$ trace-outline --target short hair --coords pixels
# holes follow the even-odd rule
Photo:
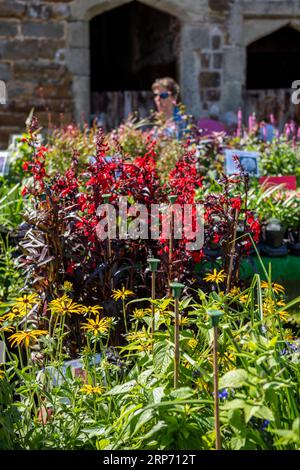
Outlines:
[[[163,77],[165,78],[160,78],[155,80],[155,81],[152,85],[152,89],[153,91],[159,86],[166,88],[175,98],[178,98],[180,92],[180,88],[176,81],[173,78],[169,77]]]

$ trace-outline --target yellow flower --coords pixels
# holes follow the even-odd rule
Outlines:
[[[238,294],[239,296],[240,290],[238,287],[234,286],[229,292],[229,296],[234,297],[236,297]]]
[[[0,380],[2,380],[4,378],[5,374],[3,370],[0,370]]]
[[[120,299],[124,300],[129,296],[136,295],[132,291],[125,289],[124,285],[121,290],[112,290],[113,294],[110,296],[116,301]]]
[[[36,303],[37,305],[37,303],[39,299],[37,294],[31,293],[33,294],[25,294],[21,297],[15,299],[15,306],[21,309],[22,310],[26,310],[29,312]]]
[[[248,297],[248,294],[244,294],[240,296],[238,300],[242,303],[246,303],[248,299],[249,295]]]
[[[86,384],[79,390],[83,393],[87,395],[101,394],[104,392],[105,388],[106,387],[100,386],[94,386],[87,384]]]
[[[11,321],[15,320],[16,316],[11,312],[8,313],[4,315],[0,318],[0,322],[2,323],[6,321]]]
[[[277,306],[281,307],[284,306],[282,307],[286,306],[286,304],[283,300],[279,300],[278,302],[277,300]]]
[[[285,329],[284,332],[284,336],[285,340],[293,341],[294,340],[293,333],[291,329]]]
[[[179,326],[185,326],[189,324],[189,320],[188,317],[184,317],[180,315],[179,320]]]
[[[126,336],[127,340],[133,342],[140,342],[148,340],[148,336],[145,330],[141,331],[139,331],[130,333]]]
[[[101,309],[102,311],[103,309],[103,307],[99,306],[87,306],[83,307],[82,311],[84,315],[99,315]]]
[[[153,345],[153,341],[151,340],[147,341],[145,341],[140,343],[137,347],[136,349],[139,351],[150,351],[152,349]]]
[[[86,331],[91,333],[95,336],[99,336],[99,335],[107,333],[109,329],[111,323],[107,317],[99,318],[99,315],[97,315],[96,319],[87,319],[87,322],[82,324],[81,329],[86,330]]]
[[[133,318],[137,320],[142,319],[146,316],[146,311],[143,309],[138,309],[136,308],[133,312],[132,317],[133,315]]]
[[[0,326],[0,333],[2,333],[9,332],[9,333],[13,332],[13,328],[14,329],[12,326],[8,326],[6,327],[2,326],[1,328]]]
[[[189,339],[188,343],[187,343],[190,348],[194,350],[197,346],[198,345],[198,341],[194,338],[190,338],[192,339]]]
[[[280,293],[284,294],[285,293],[285,289],[282,285],[275,283],[271,283],[271,287],[272,289],[276,294]],[[270,284],[266,281],[262,281],[261,283],[261,287],[264,289],[270,289]]]
[[[25,343],[25,347],[28,347],[31,340],[35,342],[38,338],[40,336],[45,335],[49,332],[46,330],[33,330],[29,331],[21,331],[14,334],[9,337],[9,341],[11,341],[11,346],[18,345]]]
[[[72,282],[66,281],[65,281],[63,285],[63,288],[66,293],[69,292],[73,291],[73,286]]]
[[[274,313],[275,309],[275,303],[272,299],[268,298],[263,303],[262,308],[263,306],[263,311],[267,316],[268,314],[270,315]]]
[[[218,272],[216,271],[218,270],[214,269],[213,272],[214,273],[208,274],[203,278],[204,281],[209,282],[214,282],[217,284],[224,281],[226,277],[226,275],[224,272],[224,270],[222,270]]]
[[[70,298],[66,295],[63,295],[63,296],[57,299],[53,300],[49,303],[49,307],[52,313],[57,314],[65,315],[66,314],[70,315],[73,314],[81,314],[84,308],[83,306],[76,303]]]

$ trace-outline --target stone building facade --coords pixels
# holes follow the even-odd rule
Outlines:
[[[7,85],[7,104],[0,104],[0,148],[6,147],[8,135],[20,131],[31,108],[35,108],[41,122],[45,127],[63,120],[67,122],[74,118],[77,122],[89,119],[91,112],[91,61],[90,26],[93,19],[114,9],[118,11],[133,0],[0,0],[0,79]],[[247,64],[247,52],[250,45],[278,31],[289,29],[300,35],[300,0],[139,0],[140,4],[168,15],[178,21],[179,29],[176,41],[177,79],[181,85],[182,101],[186,104],[188,111],[198,117],[205,115],[212,103],[217,103],[222,113],[229,110],[234,111],[245,103]],[[293,54],[291,62],[297,57],[298,45],[292,44]],[[295,80],[300,79],[299,55],[298,57],[299,76],[291,77]],[[294,69],[290,63],[289,69],[290,79]],[[260,51],[269,50],[262,42]],[[162,45],[164,40],[164,31],[160,31]],[[276,44],[284,43],[279,36]],[[288,84],[283,84],[282,88],[288,88]]]

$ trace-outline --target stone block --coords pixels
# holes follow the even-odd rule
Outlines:
[[[89,49],[85,48],[70,48],[67,52],[67,63],[69,71],[74,74],[84,76],[90,76],[90,56]]]
[[[230,9],[232,5],[234,0],[208,0],[208,5],[211,10],[217,11],[222,13],[225,11],[223,10],[228,10]]]
[[[206,90],[206,97],[207,101],[215,102],[220,100],[220,96],[221,96],[220,90],[216,89]]]
[[[55,4],[51,6],[51,10],[50,15],[51,19],[62,19],[66,20],[70,19],[71,14],[70,13],[70,9],[69,5],[62,4],[58,3],[60,4]]]
[[[87,21],[78,21],[76,22],[70,22],[68,25],[68,42],[70,46],[70,47],[81,48],[88,48],[89,46],[89,25]]]
[[[12,75],[11,72],[11,68],[8,64],[4,63],[0,63],[0,80],[2,80],[6,82],[10,80]]]
[[[80,123],[88,121],[90,116],[90,98],[89,93],[90,81],[90,77],[86,76],[75,76],[73,79],[73,84],[72,88],[73,92],[73,96],[75,97],[75,104],[74,108],[75,119],[77,123]]]
[[[30,39],[25,40],[17,39],[19,40],[13,39],[15,40],[4,42],[1,52],[1,55],[3,59],[13,60],[17,60],[21,59],[28,60],[28,58],[33,59],[37,59],[39,56],[39,45],[38,40]]]
[[[9,0],[0,0],[0,17],[2,18],[6,17],[7,18],[20,18],[24,16],[26,8],[26,4],[17,1]]]
[[[63,80],[66,73],[66,71],[64,67],[52,61],[45,61],[41,62],[33,61],[27,60],[29,61],[18,61],[14,63],[13,68],[14,78],[17,80],[24,80],[28,81],[41,82],[56,83],[60,80]]]
[[[210,72],[206,71],[204,72],[200,72],[199,77],[199,79],[200,87],[209,88],[216,88],[220,86],[220,76],[219,72]]]
[[[220,49],[221,43],[221,37],[219,35],[215,35],[213,36],[212,37],[212,48],[216,50],[216,49]]]
[[[224,81],[222,88],[221,111],[221,112],[232,111],[236,111],[243,103],[242,94],[243,86],[243,82],[237,81]]]
[[[29,18],[41,20],[48,20],[51,16],[51,7],[47,5],[41,4],[33,4],[28,2],[26,10],[26,17]]]
[[[209,30],[201,25],[202,26],[196,27],[192,27],[189,32],[190,46],[192,49],[209,48]]]
[[[223,49],[224,53],[223,62],[224,80],[227,81],[234,80],[243,81],[245,76],[246,68],[246,52],[244,48],[238,47],[229,47]]]
[[[18,29],[18,23],[15,21],[0,20],[0,36],[9,37],[13,37],[17,35]]]
[[[57,53],[65,48],[66,44],[65,40],[60,40],[42,39],[40,40],[39,41],[39,48],[38,50],[39,58],[43,59],[54,60],[58,59],[57,60],[58,64],[62,62],[61,57],[57,57]]]
[[[215,53],[214,55],[213,53],[213,67],[217,69],[218,69],[222,68],[223,58],[223,54],[219,53]]]
[[[210,67],[211,55],[212,54],[206,53],[202,53],[201,56],[201,67],[206,69]]]
[[[22,34],[27,37],[32,37],[57,39],[61,39],[64,35],[64,22],[42,22],[24,21],[21,25],[22,30]]]
[[[6,112],[2,110],[2,106],[0,106],[0,122],[1,122],[7,126],[24,126],[25,128],[25,122],[27,117],[26,113],[13,113]]]

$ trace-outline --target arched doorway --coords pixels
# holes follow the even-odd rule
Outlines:
[[[274,113],[280,128],[286,119],[293,119],[300,120],[299,109],[291,101],[291,85],[299,76],[300,38],[300,32],[293,28],[287,25],[268,35],[251,43],[247,48],[247,67],[246,90],[247,109],[248,113],[255,111],[259,119],[266,119],[270,113]]]
[[[179,20],[173,16],[162,12],[138,2],[134,1],[98,15],[90,20],[90,57],[91,79],[91,115],[108,129],[116,126],[132,112],[139,110],[141,118],[148,115],[153,104],[151,85],[156,78],[164,76],[170,76],[178,80],[178,49],[180,29]]]

